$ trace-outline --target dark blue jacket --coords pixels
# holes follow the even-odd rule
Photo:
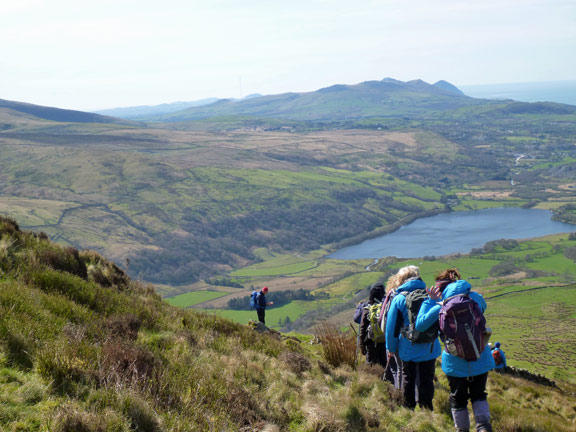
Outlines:
[[[442,353],[442,368],[446,375],[456,377],[470,377],[480,375],[489,371],[494,368],[495,364],[489,347],[487,344],[479,359],[472,361],[468,361],[462,358],[449,354],[445,349]],[[435,321],[438,321],[441,304],[431,299],[427,299],[423,303],[416,321],[416,329],[422,331],[430,327]],[[448,285],[442,294],[442,300],[461,294],[468,294],[479,306],[483,313],[487,306],[483,297],[478,293],[471,291],[471,285],[465,280],[459,280]]]
[[[266,299],[265,294],[261,291],[259,291],[256,295],[256,302],[255,300],[256,306],[256,310],[259,310],[266,309]]]

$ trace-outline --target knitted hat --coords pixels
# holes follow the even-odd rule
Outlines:
[[[385,295],[385,289],[382,283],[378,282],[371,286],[369,294],[369,303],[373,305],[376,301],[380,303],[383,299]]]
[[[269,288],[265,286],[262,288],[262,291],[263,293],[267,293],[269,289],[267,289]]]

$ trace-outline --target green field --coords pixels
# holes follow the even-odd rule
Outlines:
[[[266,315],[266,323],[269,327],[276,328],[281,328],[287,317],[291,320],[295,320],[308,311],[319,308],[324,307],[326,303],[302,301],[293,301],[288,304],[283,306],[277,307],[272,306],[267,308]],[[240,323],[246,323],[250,320],[257,320],[257,316],[256,311],[238,311],[219,309],[215,309],[213,310],[207,310],[208,313],[213,312],[224,317]]]
[[[576,346],[574,339],[576,324],[576,285],[566,287],[552,287],[508,294],[494,299],[488,299],[488,307],[486,314],[488,324],[493,330],[493,342],[500,341],[506,354],[509,365],[520,367],[542,374],[554,379],[576,382]]]
[[[42,199],[25,199],[13,197],[0,197],[0,214],[16,219],[23,225],[34,226],[52,225],[56,224],[64,211],[77,206],[76,203]]]
[[[240,269],[231,273],[231,277],[250,277],[267,276],[290,275],[297,274],[315,268],[318,264],[315,262],[305,261],[303,262],[298,262],[279,266],[263,267],[258,267],[254,266],[247,268]]]
[[[202,291],[195,291],[189,292],[165,299],[171,305],[180,307],[184,308],[192,306],[211,300],[227,295],[228,293],[224,292],[200,290]]]

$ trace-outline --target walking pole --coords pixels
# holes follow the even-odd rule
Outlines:
[[[350,326],[354,332],[356,336],[356,345],[354,361],[354,369],[358,368],[357,367],[357,363],[359,346],[359,336],[354,327],[352,323],[350,323]]]

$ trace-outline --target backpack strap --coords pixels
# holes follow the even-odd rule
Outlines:
[[[461,294],[458,294],[451,296],[447,298],[442,301],[441,305],[444,306],[448,301],[457,297],[469,297],[469,294],[465,293]]]

